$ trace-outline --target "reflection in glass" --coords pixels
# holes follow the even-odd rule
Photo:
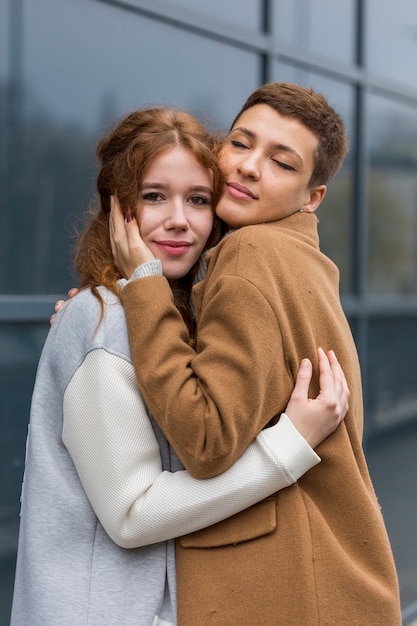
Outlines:
[[[3,86],[3,82],[6,76],[6,65],[9,59],[9,43],[8,28],[10,21],[9,15],[10,9],[9,4],[9,0],[0,0],[0,97]]]
[[[273,5],[273,15],[274,33],[286,43],[290,44],[302,51],[308,51],[346,63],[354,63],[354,50],[355,34],[354,13],[355,1],[347,0],[343,2],[336,2],[332,0],[276,0]]]
[[[252,0],[249,2],[242,2],[242,0],[214,0],[207,2],[196,2],[196,0],[175,0],[176,5],[190,9],[193,15],[198,13],[204,15],[204,14],[216,20],[221,20],[225,22],[230,22],[235,27],[241,27],[257,31],[260,27],[261,17],[261,6],[264,0]]]
[[[369,365],[367,376],[367,388],[370,417],[375,427],[380,429],[385,427],[394,426],[415,418],[417,414],[417,371],[414,366],[415,358],[415,342],[410,339],[417,337],[417,319],[413,317],[395,318],[381,318],[370,320],[368,333]]]
[[[352,291],[352,213],[353,191],[353,169],[352,161],[355,148],[353,141],[353,90],[347,85],[333,81],[317,74],[307,73],[289,65],[276,63],[274,67],[274,80],[297,83],[306,87],[312,87],[319,92],[323,93],[342,118],[346,126],[350,144],[350,151],[342,168],[329,184],[327,193],[317,212],[319,223],[320,246],[323,252],[335,262],[340,271],[340,284],[341,292],[348,293]]]
[[[1,512],[6,516],[17,513],[19,506],[19,500],[16,496],[16,486],[20,486],[22,476],[24,459],[24,446],[29,418],[30,403],[38,360],[49,328],[49,324],[27,325],[0,324],[0,475],[8,478],[3,482],[2,497],[2,507]]]
[[[99,137],[123,114],[140,106],[166,104],[184,108],[209,121],[213,127],[227,128],[243,100],[257,86],[258,58],[254,55],[109,5],[100,2],[35,0],[24,4],[24,76],[13,111],[13,121],[0,119],[0,136],[7,128],[8,140],[7,168],[0,169],[0,182],[6,207],[0,216],[0,293],[64,293],[76,280],[71,274],[71,248],[80,213],[84,212],[94,191],[95,173],[95,145]]]
[[[1,480],[0,523],[0,535],[2,539],[0,546],[0,572],[2,582],[0,592],[0,623],[8,625],[12,595],[19,520],[20,497],[25,457],[25,448],[34,380],[41,351],[49,328],[48,324],[36,325],[0,324],[0,474]]]
[[[401,0],[401,2],[392,2],[392,0],[367,0],[366,5],[367,14],[365,24],[367,28],[366,35],[366,61],[369,69],[379,75],[407,86],[415,90],[416,86],[415,74],[417,62],[417,3],[413,0]]]
[[[368,181],[369,207],[369,232],[368,291],[374,294],[402,294],[417,293],[417,110],[375,96],[369,96],[367,135],[370,168]]]

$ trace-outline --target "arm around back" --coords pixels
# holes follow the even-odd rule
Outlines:
[[[125,548],[134,548],[179,536],[213,524],[242,510],[277,491],[292,484],[320,460],[294,426],[289,418],[283,415],[276,426],[263,431],[234,466],[216,478],[203,481],[194,478],[184,470],[174,473],[162,471],[159,447],[142,399],[138,392],[133,369],[130,363],[102,349],[97,349],[88,353],[84,361],[75,373],[65,393],[63,439],[70,453],[89,501],[103,526],[115,543]]]

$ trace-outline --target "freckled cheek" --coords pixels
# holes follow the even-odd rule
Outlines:
[[[226,175],[228,174],[231,168],[231,160],[229,154],[228,156],[226,152],[227,151],[224,150],[220,151],[218,159],[220,168],[223,174]]]

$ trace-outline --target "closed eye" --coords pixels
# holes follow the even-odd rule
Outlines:
[[[235,140],[231,140],[231,144],[236,147],[241,148],[243,148],[247,149],[247,146],[240,141]]]
[[[291,171],[296,171],[296,169],[292,166],[284,162],[274,159],[271,160],[283,169]]]

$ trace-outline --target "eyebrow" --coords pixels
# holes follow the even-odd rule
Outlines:
[[[152,189],[160,189],[164,190],[170,186],[159,182],[145,182],[141,184],[141,190]],[[213,189],[206,186],[200,185],[193,185],[189,187],[190,191],[194,192],[198,192],[207,193],[211,195],[213,194]]]
[[[299,153],[294,149],[286,144],[280,143],[272,143],[271,147],[274,152],[287,152],[292,155],[303,164],[303,160]],[[235,127],[231,130],[230,135],[235,131],[238,131],[242,132],[250,138],[252,139],[256,139],[256,133],[255,133],[249,129],[239,126],[241,127]]]

